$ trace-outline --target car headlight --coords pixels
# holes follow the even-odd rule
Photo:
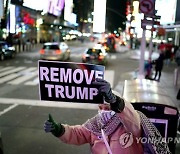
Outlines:
[[[9,50],[15,50],[15,47],[8,47]]]

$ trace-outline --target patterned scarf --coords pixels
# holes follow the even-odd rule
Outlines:
[[[149,144],[143,145],[150,150],[152,154],[171,154],[171,153],[166,142],[163,139],[163,138],[158,130],[151,122],[142,112],[138,111],[137,112],[139,113],[141,121],[141,125],[143,129],[143,133],[145,137],[151,141],[151,144]]]
[[[166,142],[162,139],[162,137],[160,133],[157,129],[152,123],[142,112],[138,111],[137,111],[140,116],[141,121],[141,125],[143,129],[143,137],[147,137],[148,138],[152,141],[151,144],[145,144],[144,147],[145,145],[144,149],[148,149],[148,154],[150,153],[153,154],[171,154],[171,153]],[[103,123],[100,116],[97,114],[96,116],[86,121],[83,125],[84,127],[97,136],[102,136],[101,131],[102,128],[103,130],[107,136],[112,134],[120,125],[122,125],[121,121],[117,114],[116,114],[105,124],[103,124]]]
[[[106,135],[108,136],[112,134],[117,128],[121,123],[121,121],[119,117],[118,118],[117,114],[113,115],[111,119],[105,124],[104,123],[101,118],[99,114],[96,115],[96,116],[86,121],[83,125],[84,127],[97,136],[102,136],[101,131],[102,128],[105,134]]]

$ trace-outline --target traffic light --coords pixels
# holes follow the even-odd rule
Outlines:
[[[0,22],[1,29],[6,28],[6,20],[5,19],[1,19],[1,24]]]
[[[17,5],[21,5],[22,7],[23,3],[23,0],[11,0],[11,3]]]
[[[126,16],[131,13],[131,9],[130,2],[126,2]]]

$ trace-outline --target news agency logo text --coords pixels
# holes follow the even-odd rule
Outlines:
[[[137,143],[141,143],[144,144],[148,143],[155,144],[162,143],[163,142],[168,144],[169,143],[176,143],[174,144],[178,143],[176,144],[180,143],[180,137],[174,137],[176,138],[170,137],[166,137],[168,138],[162,137],[157,138],[155,137],[136,137],[136,139]]]

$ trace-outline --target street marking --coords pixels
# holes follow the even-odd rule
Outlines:
[[[117,56],[116,55],[112,55],[111,54],[110,59],[117,59]]]
[[[12,73],[20,71],[26,68],[27,67],[17,67],[17,68],[4,72],[1,73],[0,76],[1,77]]]
[[[0,98],[1,105],[2,104],[14,104],[14,108],[15,107],[18,105],[30,105],[34,106],[51,107],[68,108],[80,109],[97,110],[98,108],[98,104],[81,103],[64,102],[60,102],[48,101],[32,100],[26,99],[22,99],[6,98]],[[8,110],[8,111],[13,108],[13,106]]]
[[[32,78],[37,76],[38,71],[36,67],[31,67],[29,68],[24,71],[22,71],[16,74],[22,75],[24,76],[21,76],[7,83],[9,84],[16,85],[24,82]]]
[[[39,84],[39,77],[35,78],[33,81],[29,81],[24,84],[30,86],[35,86]]]
[[[1,112],[0,111],[0,116],[4,114],[18,106],[18,104],[14,104],[5,109]]]
[[[21,75],[26,74],[27,74],[39,69],[36,68],[38,67],[31,67],[29,68],[28,68],[22,71],[18,72],[18,74],[23,74]]]
[[[70,57],[74,57],[79,58],[77,57],[81,58],[82,54],[74,53],[70,55],[72,56]]]
[[[8,67],[7,67],[0,69],[0,73],[1,72],[5,71],[15,68],[10,66]]]
[[[32,78],[37,76],[37,71],[33,72],[32,73],[28,75],[22,76],[13,80],[9,82],[8,83],[8,84],[17,85],[26,81]]]
[[[19,75],[17,74],[10,74],[10,75],[0,78],[0,83],[3,83],[13,79],[17,77],[19,77]]]
[[[113,88],[114,84],[114,70],[106,70],[105,73],[104,77],[106,81],[108,81]]]

